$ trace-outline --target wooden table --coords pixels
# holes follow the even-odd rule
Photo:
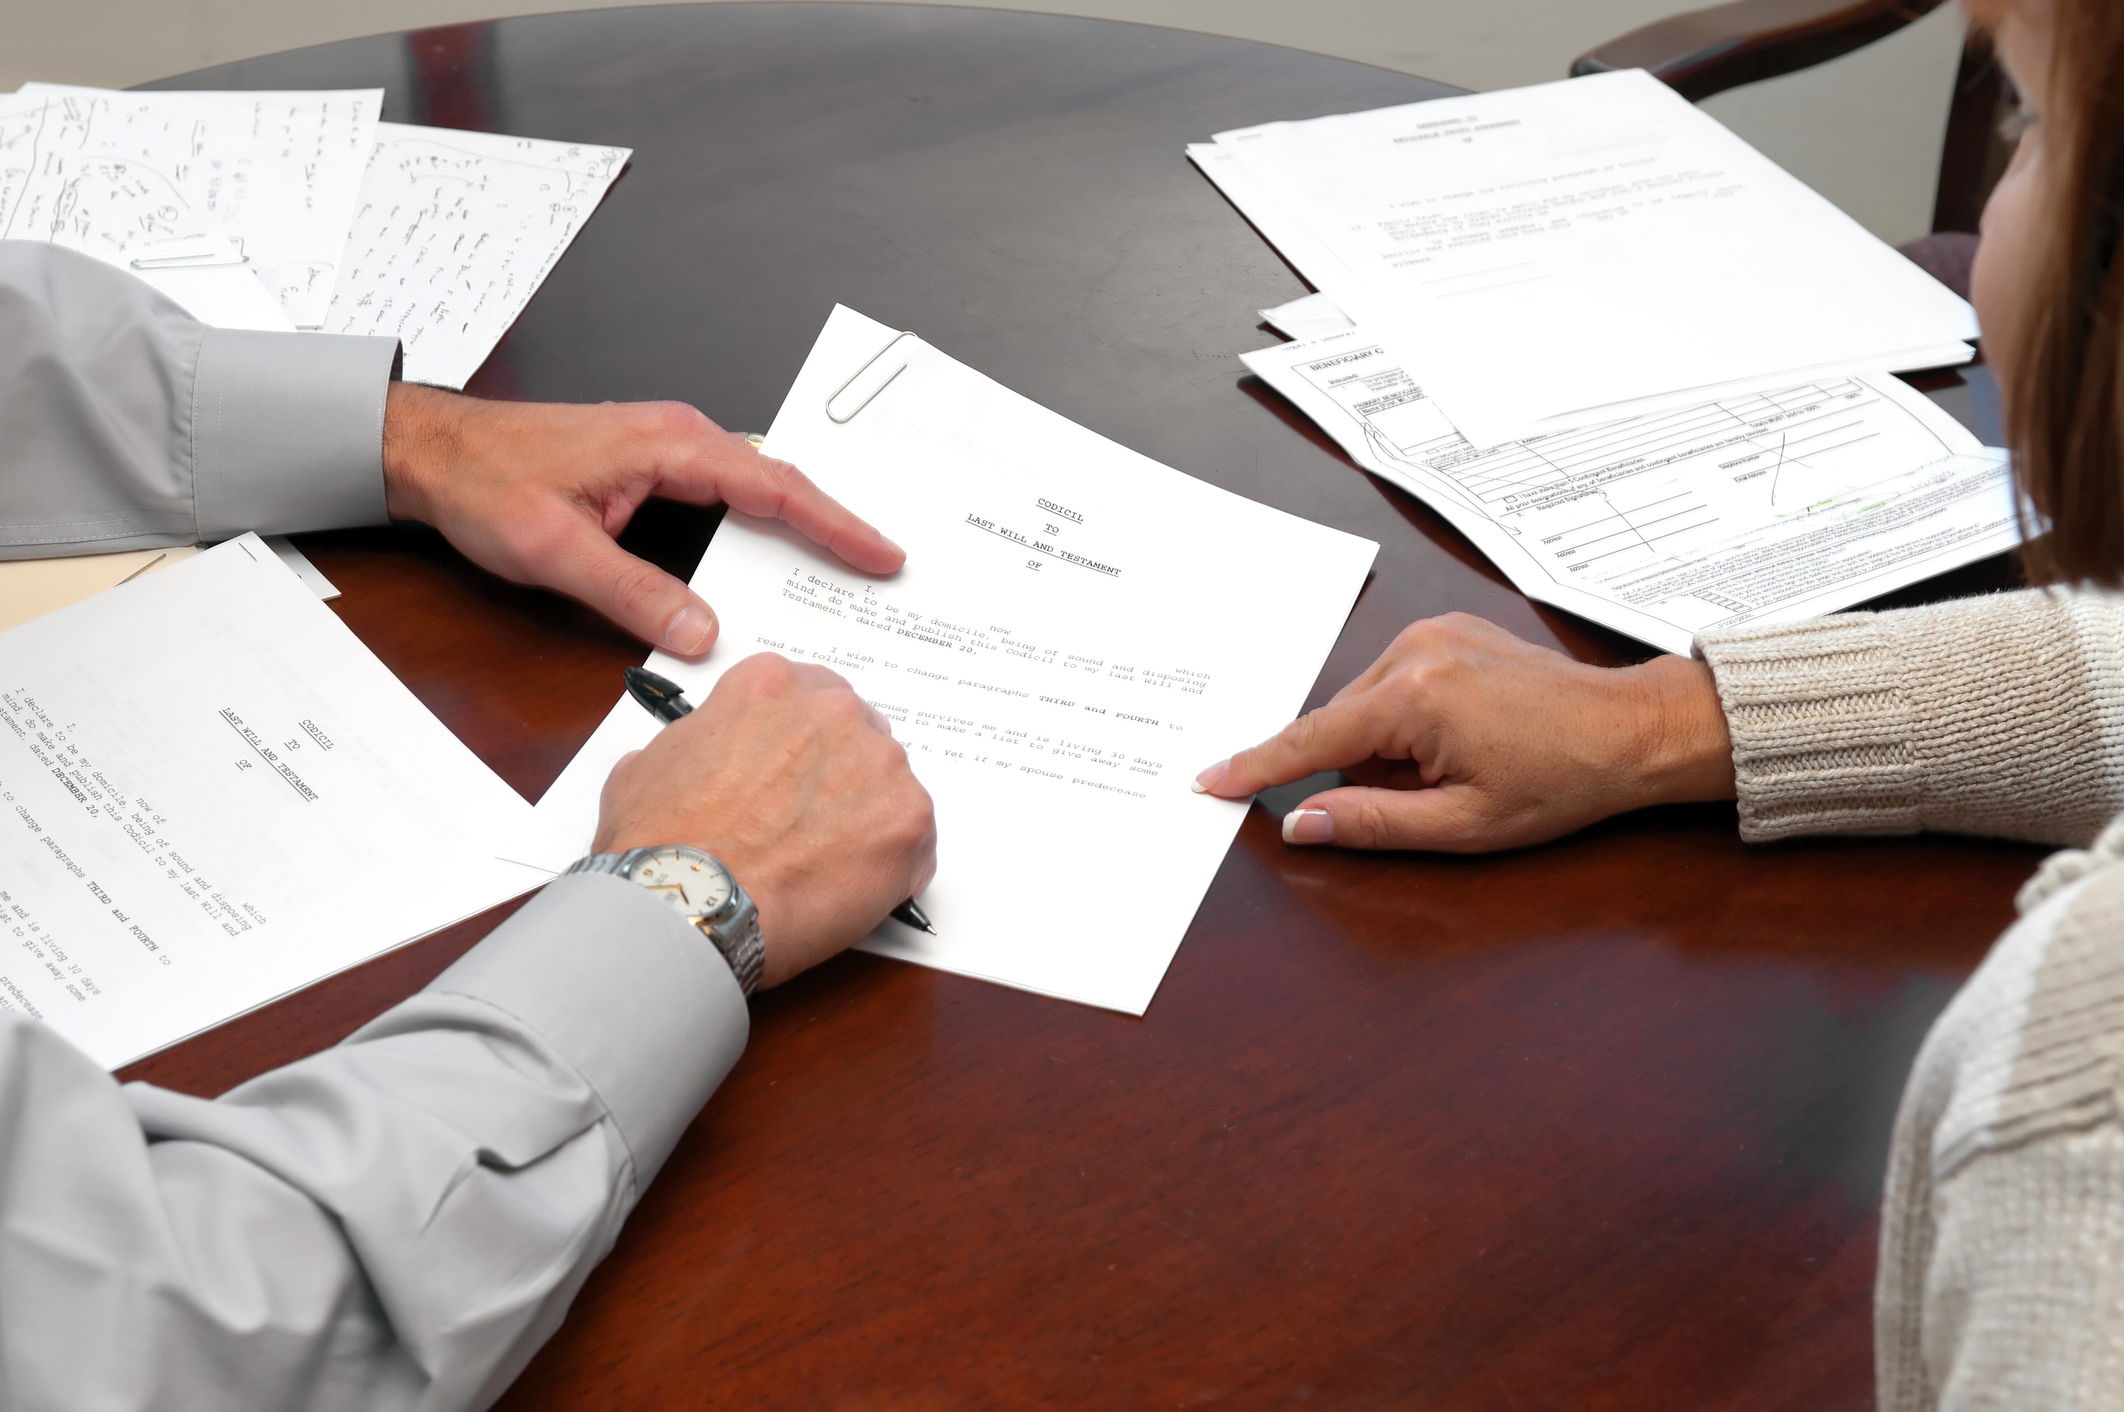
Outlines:
[[[847,956],[756,1002],[753,1041],[507,1408],[1269,1406],[1523,1408],[1869,1407],[1876,1195],[1899,1084],[1924,1027],[2002,927],[2036,850],[1948,838],[1742,847],[1729,806],[1641,813],[1552,846],[1482,859],[1287,851],[1263,810],[1250,815],[1149,1014],[1140,1021],[864,956]],[[635,147],[634,163],[474,385],[487,395],[576,400],[682,397],[733,428],[764,428],[834,300],[924,337],[1028,396],[1157,459],[1289,511],[1380,540],[1379,564],[1315,693],[1324,699],[1415,617],[1463,608],[1594,662],[1633,659],[1641,647],[1525,601],[1420,504],[1356,471],[1238,365],[1236,352],[1270,342],[1251,311],[1302,293],[1302,283],[1185,162],[1181,145],[1230,126],[1428,98],[1450,90],[1400,74],[1261,45],[1099,21],[899,5],[735,4],[565,14],[329,45],[188,75],[163,87],[386,87],[385,117]],[[641,648],[577,607],[479,574],[424,529],[311,537],[345,620],[494,768],[535,799],[587,736]],[[493,924],[492,916],[403,950],[128,1071],[205,1093],[329,1043],[422,984]],[[685,574],[715,517],[652,506],[630,541]]]

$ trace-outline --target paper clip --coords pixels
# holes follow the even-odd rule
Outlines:
[[[231,259],[220,259],[203,256],[191,257],[137,257],[128,261],[132,269],[144,271],[154,271],[180,269],[241,267],[250,263],[248,256],[241,256]]]
[[[835,416],[831,409],[833,402],[901,340],[913,336],[911,331],[902,331],[881,348],[825,400],[824,410],[830,421],[838,425],[845,425],[866,407],[906,369],[904,362],[859,404],[845,416]]]
[[[151,271],[177,269],[240,266],[250,263],[238,244],[214,232],[197,234],[160,240],[144,248],[128,261],[134,270]]]

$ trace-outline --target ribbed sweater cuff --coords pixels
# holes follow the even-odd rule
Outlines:
[[[1754,843],[1814,833],[1904,833],[1919,830],[1923,787],[1910,704],[1901,685],[1896,636],[1873,615],[1854,615],[1726,634],[1697,642],[1697,653],[1711,666],[1731,734],[1742,838]]]

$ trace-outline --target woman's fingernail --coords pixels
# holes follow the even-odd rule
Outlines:
[[[1228,772],[1229,758],[1218,762],[1200,772],[1190,786],[1194,793],[1209,793],[1218,785],[1222,783]]]
[[[1286,844],[1311,845],[1333,843],[1336,831],[1333,817],[1327,810],[1299,808],[1290,812],[1283,820],[1282,835]]]
[[[880,538],[889,550],[900,555],[903,559],[907,556],[904,548],[888,537],[881,534]]]
[[[713,614],[702,605],[690,605],[675,613],[664,632],[667,648],[678,656],[695,656],[705,650],[712,640],[715,633],[716,623]]]

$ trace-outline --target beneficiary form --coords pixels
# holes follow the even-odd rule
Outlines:
[[[536,886],[552,871],[500,859],[534,853],[536,828],[529,806],[453,737],[256,536],[249,535],[0,634],[0,1008],[42,1020],[111,1068]]]
[[[1368,573],[1377,545],[1251,502],[1135,454],[1007,390],[914,338],[837,307],[778,415],[765,445],[906,548],[907,566],[890,580],[862,575],[778,524],[730,514],[692,581],[722,618],[722,636],[705,662],[651,658],[699,704],[728,665],[762,650],[834,668],[888,719],[938,808],[939,871],[921,903],[938,937],[886,921],[865,945],[876,952],[1139,1015],[1147,1006],[1246,810],[1190,790],[1199,768],[1282,727],[1302,705]],[[616,759],[652,738],[657,723],[625,696],[538,807],[586,841],[596,821],[598,789]]]
[[[1928,400],[1886,374],[1829,378],[1481,450],[1461,436],[1390,350],[1360,328],[1240,355],[1245,363],[1336,439],[1358,464],[1421,498],[1471,539],[1528,596],[1581,614],[1670,651],[1687,653],[1698,631],[1795,620],[1840,609],[2014,546],[2020,538],[2009,465]]]

